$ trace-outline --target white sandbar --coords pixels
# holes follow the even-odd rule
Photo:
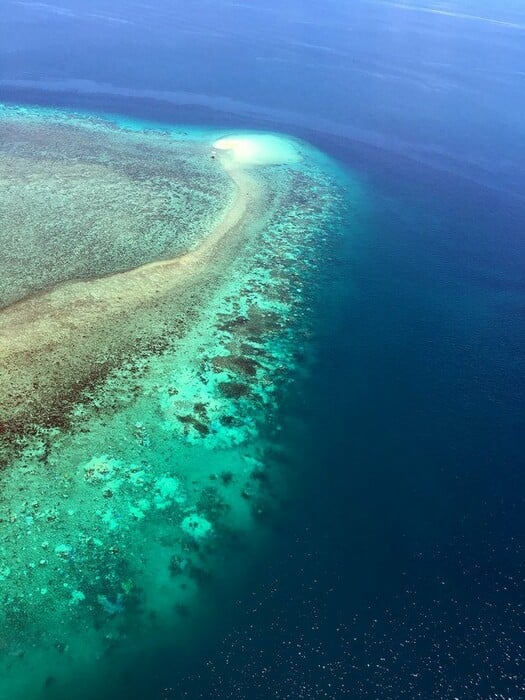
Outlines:
[[[297,146],[292,140],[282,136],[270,134],[236,134],[218,139],[213,145],[215,149],[226,151],[235,163],[246,165],[267,165],[290,164],[299,162],[302,158]]]

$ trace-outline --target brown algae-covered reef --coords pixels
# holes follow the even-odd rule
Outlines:
[[[287,493],[278,407],[290,385],[307,369],[312,316],[310,293],[342,210],[342,187],[329,161],[305,144],[274,134],[226,134],[211,130],[177,129],[62,112],[5,107],[0,112],[1,147],[0,230],[0,423],[2,427],[0,486],[0,698],[70,697],[83,697],[77,679],[96,675],[114,681],[133,655],[146,653],[163,639],[176,637],[182,647],[190,641],[192,627],[214,612],[212,590],[231,589],[249,560],[262,550],[269,537],[268,522]],[[359,199],[358,186],[348,180],[344,197]]]

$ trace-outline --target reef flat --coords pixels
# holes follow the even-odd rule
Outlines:
[[[0,308],[29,295],[71,279],[91,279],[137,267],[152,260],[172,258],[198,242],[228,206],[233,190],[230,177],[211,161],[209,145],[184,135],[151,131],[145,140],[141,132],[120,129],[110,122],[91,117],[82,119],[71,115],[0,106],[0,215],[3,226],[0,236],[2,251],[0,287]]]
[[[264,550],[273,516],[286,494],[285,446],[278,413],[287,390],[308,370],[312,316],[310,300],[330,237],[336,235],[342,204],[341,185],[325,158],[305,144],[274,134],[224,134],[209,130],[170,129],[66,113],[4,108],[0,120],[5,137],[0,159],[7,190],[1,198],[2,232],[9,254],[1,263],[13,280],[4,283],[0,321],[0,405],[3,439],[0,484],[0,698],[83,697],[79,678],[89,678],[84,697],[93,697],[94,677],[103,677],[105,693],[134,656],[142,657],[168,637],[189,645],[194,627],[213,614],[217,591],[231,589],[252,557]],[[359,188],[347,181],[345,197],[359,199]]]

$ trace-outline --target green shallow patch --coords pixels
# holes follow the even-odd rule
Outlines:
[[[97,381],[78,391],[63,426],[31,427],[32,435],[20,438],[0,477],[0,698],[81,697],[94,697],[96,677],[102,678],[105,691],[136,654],[139,658],[167,639],[182,649],[192,642],[194,630],[221,615],[214,602],[218,590],[234,592],[246,568],[271,542],[272,523],[287,497],[286,446],[278,412],[285,396],[310,367],[313,291],[343,208],[343,194],[334,172],[311,148],[291,141],[301,156],[297,161],[249,168],[256,181],[254,207],[221,235],[220,246],[199,260],[199,274],[192,273],[189,299],[168,295],[147,330],[156,348],[130,350]],[[360,204],[361,191],[348,180],[344,199]],[[209,150],[220,135],[211,131],[194,139]],[[180,312],[191,319],[176,333],[170,319]],[[218,166],[228,175],[231,161],[217,153]],[[129,131],[113,126],[122,139]]]

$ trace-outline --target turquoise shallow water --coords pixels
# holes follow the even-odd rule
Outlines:
[[[341,172],[310,146],[283,137],[244,134],[242,157],[214,147],[219,131],[162,130],[136,123],[131,140],[143,148],[172,149],[190,162],[183,181],[190,190],[231,174],[237,189],[234,199],[226,190],[226,217],[235,215],[228,227],[218,223],[207,236],[210,214],[199,202],[179,205],[183,216],[187,205],[201,215],[200,246],[191,245],[181,268],[143,268],[139,303],[127,283],[134,269],[85,283],[66,270],[58,287],[44,286],[38,296],[5,309],[2,316],[14,335],[2,346],[3,362],[10,367],[10,346],[30,342],[36,326],[26,310],[52,316],[59,330],[94,296],[104,302],[81,328],[86,349],[118,299],[120,335],[115,331],[103,371],[87,384],[76,374],[101,361],[99,354],[86,354],[84,369],[71,362],[72,390],[55,425],[51,416],[43,425],[34,412],[14,439],[4,441],[1,513],[0,573],[3,596],[1,697],[18,698],[65,697],[85,679],[85,697],[92,697],[101,677],[99,692],[110,693],[135,655],[149,656],[169,638],[180,653],[197,644],[196,629],[213,629],[222,616],[217,601],[225,597],[227,608],[256,561],[271,554],[274,527],[294,497],[278,409],[293,385],[307,377],[312,361],[310,298],[345,207],[351,198],[357,209],[363,205],[363,188],[347,177],[343,201]],[[129,143],[129,121],[94,121],[87,115],[22,110],[16,117],[29,130],[18,138],[31,140],[31,129],[65,128],[76,165],[83,154],[79,144],[97,141],[98,151],[85,168],[103,163],[102,176],[113,177],[111,154],[104,160],[103,137],[109,132],[116,150],[119,140]],[[125,330],[143,310],[151,275],[155,276],[155,313],[143,330],[151,346],[116,352]],[[28,355],[19,369],[45,384],[49,370]],[[39,168],[69,165],[72,156],[59,150],[52,159],[48,153],[38,158]],[[46,350],[47,363],[53,367],[53,353],[75,352],[74,339],[63,333],[55,349]],[[86,244],[80,237],[58,240],[68,258]],[[187,298],[171,288],[177,278],[182,281]],[[24,168],[31,176],[34,155],[28,152]],[[5,389],[10,387],[9,370],[1,376]],[[145,169],[146,185],[158,175]],[[38,261],[38,246],[31,244],[32,260]],[[60,199],[62,185],[59,179],[54,195]],[[18,188],[25,189],[27,180],[19,177]],[[46,216],[46,202],[42,203],[38,215]],[[204,168],[211,161],[220,174]],[[178,314],[183,325],[172,326]],[[39,411],[46,412],[45,397]]]

